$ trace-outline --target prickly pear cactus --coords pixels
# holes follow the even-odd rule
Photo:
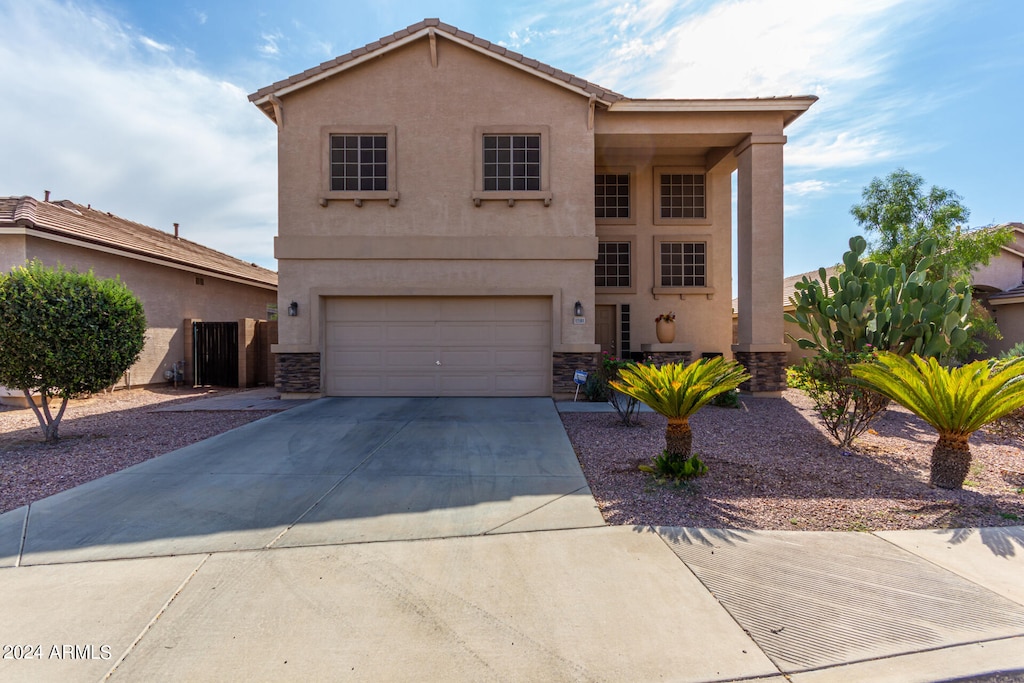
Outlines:
[[[825,268],[819,269],[817,281],[803,277],[790,301],[796,309],[785,315],[786,320],[798,324],[810,337],[793,340],[802,348],[825,350],[861,351],[867,348],[890,350],[904,356],[913,353],[924,357],[937,356],[963,346],[968,340],[966,320],[971,300],[970,289],[962,282],[952,284],[946,277],[929,283],[926,272],[934,261],[935,241],[929,240],[922,246],[925,255],[909,275],[904,267],[897,268],[861,260],[867,244],[863,237],[855,236],[849,240],[850,250],[843,255],[843,271],[828,279]]]

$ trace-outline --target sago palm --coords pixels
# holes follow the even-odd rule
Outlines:
[[[643,365],[633,365],[619,369],[619,379],[609,382],[615,389],[637,399],[668,419],[665,437],[668,457],[682,461],[689,458],[692,448],[692,434],[688,419],[717,396],[732,390],[750,377],[742,366],[734,361],[726,361],[721,356],[708,359],[702,359],[688,365],[671,363],[658,367]]]
[[[971,434],[986,424],[1006,415],[1024,405],[1024,357],[1005,361],[977,361],[958,368],[945,368],[934,358],[926,360],[914,355],[909,360],[888,352],[881,352],[875,361],[856,365],[851,368],[852,377],[848,381],[873,390],[904,406],[923,419],[938,431],[939,438],[932,451],[930,479],[933,485],[948,489],[957,489],[961,487],[968,473],[972,456],[968,441]]]

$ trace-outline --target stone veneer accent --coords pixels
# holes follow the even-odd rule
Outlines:
[[[577,386],[573,380],[575,370],[585,370],[589,373],[596,372],[598,365],[599,353],[575,353],[553,352],[552,357],[552,393],[574,393]]]
[[[320,380],[320,352],[310,353],[276,353],[276,367],[275,386],[280,393],[312,393],[317,394],[321,393]]]
[[[644,362],[653,364],[659,367],[666,364],[673,363],[689,364],[692,354],[690,351],[685,351],[681,352],[644,352]]]
[[[786,378],[787,352],[744,352],[738,351],[733,353],[736,360],[747,369],[752,378],[739,386],[742,391],[753,392],[780,392],[787,388]]]

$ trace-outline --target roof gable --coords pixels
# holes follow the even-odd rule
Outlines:
[[[388,53],[393,50],[418,40],[427,39],[434,41],[439,37],[456,43],[588,98],[593,98],[607,105],[626,98],[619,94],[573,75],[527,57],[440,21],[436,18],[429,18],[300,73],[267,86],[249,95],[249,99],[273,120],[277,120],[273,99],[296,91]]]
[[[66,240],[120,254],[126,257],[152,261],[173,267],[188,269],[268,288],[277,288],[277,276],[275,272],[230,256],[199,244],[123,218],[66,200],[57,202],[39,201],[29,196],[17,197],[0,197],[0,233],[5,227],[30,231],[39,236]]]

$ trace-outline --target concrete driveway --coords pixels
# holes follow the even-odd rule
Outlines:
[[[0,680],[607,681],[929,681],[1024,667],[1024,597],[1019,580],[1024,564],[1024,528],[963,533],[950,542],[934,531],[867,534],[605,527],[550,399],[325,399],[306,404],[0,516]]]
[[[34,565],[237,550],[418,539],[599,526],[604,524],[550,399],[443,399],[425,398],[337,399],[323,399],[245,426],[0,516],[0,564]]]

